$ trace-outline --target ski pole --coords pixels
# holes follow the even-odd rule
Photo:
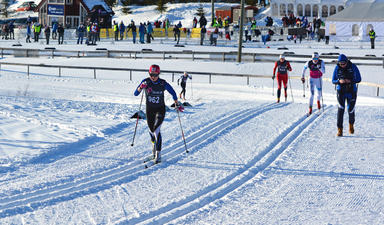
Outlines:
[[[144,93],[143,91],[141,98],[139,109],[136,122],[134,133],[134,136],[133,137],[131,146],[134,146],[134,142],[136,134],[138,122],[139,120],[139,115],[141,108],[141,107],[143,100]]]
[[[294,102],[293,94],[291,84],[290,77],[288,77],[289,79],[289,84],[291,91],[292,102]]]
[[[274,78],[273,81],[273,87],[272,94],[274,97]]]
[[[324,106],[323,100],[323,96],[322,92],[323,94],[322,85],[322,79],[320,76],[320,85],[321,93],[322,107],[324,113]]]
[[[305,84],[303,82],[303,96],[305,99]]]
[[[192,82],[192,78],[191,80],[191,99],[193,99],[193,91]]]
[[[186,142],[183,130],[180,117],[179,112],[179,110],[178,110],[176,105],[176,109],[178,116],[178,118],[182,134],[182,137],[184,142],[186,153],[190,153],[189,152],[187,148]]]

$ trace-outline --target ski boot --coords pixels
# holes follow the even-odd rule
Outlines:
[[[319,110],[321,109],[320,101],[317,101],[317,105]]]
[[[308,115],[311,115],[312,113],[312,106],[310,106],[309,109]]]
[[[280,98],[277,98],[277,103],[281,102],[280,101]]]
[[[354,134],[354,125],[353,124],[349,124],[349,132],[350,134]]]
[[[285,96],[285,102],[287,102],[287,96]]]
[[[338,128],[337,136],[340,136],[338,137],[343,136],[343,129],[342,128]]]
[[[155,141],[151,141],[152,143],[153,148],[152,149],[152,155],[153,153],[152,158],[155,159],[156,148]]]
[[[155,152],[154,163],[156,164],[161,162],[161,151],[157,151]]]

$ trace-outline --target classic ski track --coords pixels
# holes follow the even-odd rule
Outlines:
[[[24,192],[21,190],[22,193],[0,199],[0,218],[2,218],[33,211],[48,205],[53,205],[57,203],[74,199],[79,196],[85,195],[109,188],[116,184],[126,183],[136,179],[142,175],[146,175],[162,167],[151,167],[151,169],[144,169],[143,162],[145,156],[121,167],[114,168],[92,176],[51,186],[45,189],[41,189],[36,191]],[[254,117],[270,110],[285,106],[289,103],[285,103],[279,104],[271,103],[259,105],[257,108],[245,109],[241,111],[236,111],[220,119],[206,125],[201,129],[186,137],[187,144],[191,153],[198,151],[201,144],[226,132],[233,127],[239,126],[244,123],[250,118]],[[181,140],[173,146],[166,147],[163,151],[163,157],[167,158],[167,165],[170,162],[176,162],[185,157],[184,144]]]
[[[314,121],[323,117],[329,110],[332,106],[326,106],[324,112],[308,117],[305,115],[302,116],[270,143],[269,146],[264,149],[243,167],[236,172],[228,176],[220,181],[202,189],[195,194],[177,202],[173,202],[160,208],[142,215],[140,217],[127,220],[118,221],[117,223],[122,224],[165,224],[199,209],[225,196],[240,187],[248,181],[252,179],[275,161],[281,153],[285,151]]]

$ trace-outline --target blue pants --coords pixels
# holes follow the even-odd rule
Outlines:
[[[337,127],[339,128],[343,128],[343,120],[345,108],[345,103],[347,100],[347,109],[349,116],[349,122],[350,124],[354,124],[355,120],[355,107],[357,95],[356,91],[346,93],[342,91],[338,91],[337,94],[337,99],[339,104],[338,108],[337,121]]]

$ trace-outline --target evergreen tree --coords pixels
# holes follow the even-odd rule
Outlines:
[[[123,5],[122,10],[123,13],[126,14],[131,14],[132,12],[129,6],[132,4],[133,0],[121,0],[121,4]]]
[[[105,2],[108,6],[112,7],[116,5],[117,4],[117,0],[105,0]]]
[[[10,0],[2,0],[0,1],[0,5],[1,15],[6,18],[7,18],[9,14],[8,8],[10,4]]]
[[[203,15],[205,15],[204,9],[202,4],[201,3],[198,9],[197,8],[197,12],[198,13],[194,14],[200,17]]]
[[[156,10],[160,12],[161,14],[167,10],[167,7],[165,6],[166,2],[166,0],[158,0],[158,1],[157,5]]]

